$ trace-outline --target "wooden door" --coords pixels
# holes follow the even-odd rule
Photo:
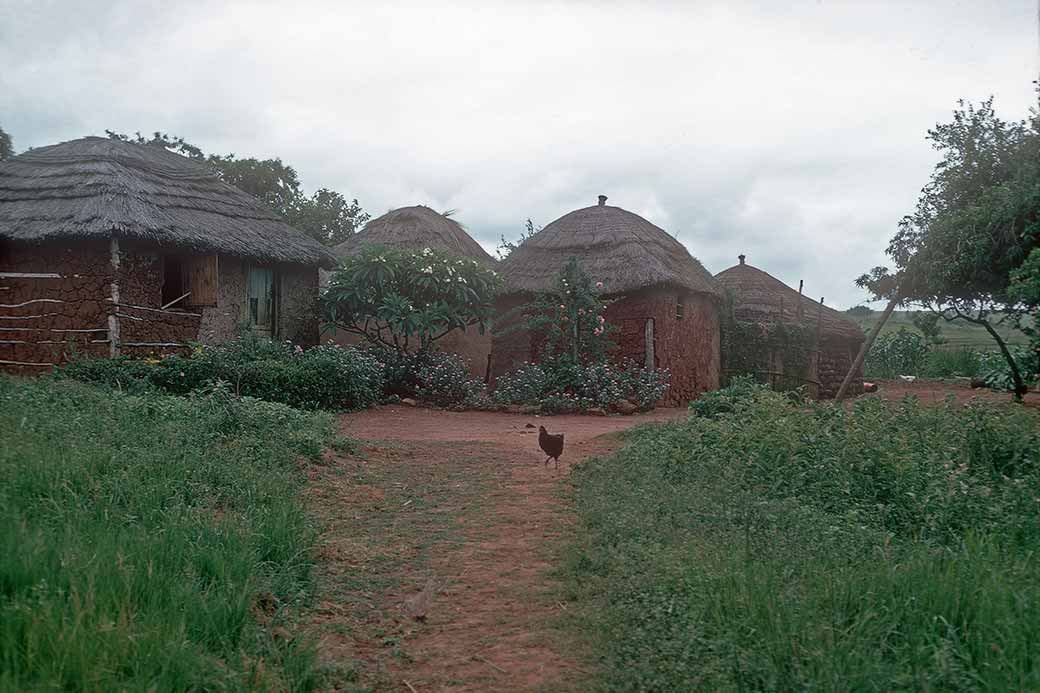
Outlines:
[[[272,268],[252,267],[248,269],[247,284],[247,321],[251,328],[258,333],[268,337],[274,336],[274,274]]]

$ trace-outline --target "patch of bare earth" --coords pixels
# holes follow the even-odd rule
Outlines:
[[[680,409],[621,418],[570,416],[543,418],[479,412],[455,413],[402,407],[383,407],[342,417],[341,434],[365,441],[359,455],[329,454],[326,465],[312,468],[307,502],[323,527],[318,574],[320,599],[308,626],[317,638],[328,690],[481,691],[578,690],[589,672],[584,649],[554,626],[561,609],[566,607],[551,571],[574,521],[564,492],[569,466],[617,445],[613,433],[640,423],[682,416]],[[559,473],[543,466],[535,426],[541,424],[568,437]]]
[[[959,404],[966,404],[972,401],[997,402],[995,403],[1010,402],[1014,399],[1010,393],[997,392],[984,388],[971,388],[970,383],[967,379],[953,380],[930,380],[918,379],[912,382],[897,379],[875,381],[878,385],[878,392],[863,396],[878,397],[890,401],[898,400],[909,395],[916,397],[924,404],[934,404],[944,402],[946,398],[951,397]],[[1040,393],[1034,389],[1025,395],[1023,402],[1026,406],[1040,407]]]

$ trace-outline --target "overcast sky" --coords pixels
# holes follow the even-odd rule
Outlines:
[[[689,2],[456,2],[452,3],[66,2],[0,0],[0,124],[19,150],[112,130],[181,134],[208,152],[281,158],[296,168],[307,191],[327,186],[359,201],[373,216],[410,203],[457,210],[456,218],[490,251],[502,236],[516,238],[528,216],[541,226],[576,208],[595,204],[598,193],[672,232],[714,274],[735,263],[736,254],[794,286],[803,278],[808,293],[842,309],[862,300],[853,277],[884,260],[883,251],[901,216],[910,211],[938,156],[923,138],[934,122],[947,119],[959,98],[978,101],[994,94],[998,111],[1009,120],[1023,118],[1035,100],[1031,82],[1039,72],[1037,0]]]

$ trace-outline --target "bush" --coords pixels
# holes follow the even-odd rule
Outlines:
[[[926,337],[901,327],[898,331],[879,336],[865,359],[864,372],[865,377],[882,378],[893,378],[902,375],[917,375],[929,351],[929,347]]]
[[[226,381],[236,394],[308,409],[355,409],[369,406],[378,400],[383,387],[382,366],[374,357],[353,348],[325,345],[303,350],[288,344],[248,337],[220,346],[200,346],[188,357],[174,355],[158,360],[146,361],[122,357],[76,361],[57,370],[61,376],[110,386],[123,391],[139,393],[153,391],[182,395],[199,390],[217,381]]]
[[[618,454],[576,468],[576,506],[582,524],[565,566],[576,607],[568,611],[585,633],[593,633],[601,679],[589,688],[623,691],[740,690],[1040,690],[1040,581],[1035,580],[1040,562],[1040,416],[1014,404],[922,407],[913,397],[894,405],[869,397],[848,408],[798,401],[746,381],[714,398],[698,400],[689,421],[638,428]]]
[[[974,377],[979,374],[981,355],[979,351],[964,347],[956,349],[932,349],[924,358],[918,374],[924,378]]]
[[[466,362],[458,355],[447,353],[434,352],[427,355],[417,373],[418,386],[417,395],[420,400],[443,407],[471,404],[485,389],[482,381],[471,376]]]
[[[1002,391],[1011,391],[1015,388],[1011,370],[1007,361],[1000,351],[989,351],[982,354],[979,366],[979,372],[989,388]],[[1009,350],[1016,363],[1023,380],[1027,384],[1034,382],[1040,370],[1040,353],[1026,346],[1008,346]]]
[[[670,375],[666,369],[646,369],[629,360],[620,366],[607,363],[597,363],[581,366],[572,364],[568,361],[556,361],[540,364],[525,363],[498,379],[492,397],[497,404],[520,404],[536,406],[546,413],[562,413],[577,412],[596,407],[611,408],[620,400],[628,400],[641,409],[651,409],[667,390]]]

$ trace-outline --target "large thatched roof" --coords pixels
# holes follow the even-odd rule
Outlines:
[[[489,267],[495,264],[495,260],[471,237],[458,222],[426,206],[419,205],[398,208],[368,222],[362,230],[334,248],[334,252],[340,259],[357,254],[364,245],[381,245],[412,250],[427,248],[443,251],[461,257],[473,259]]]
[[[606,205],[603,195],[598,205],[576,210],[559,218],[525,241],[502,262],[500,270],[506,286],[511,291],[538,292],[550,289],[560,271],[571,257],[576,257],[593,281],[603,282],[604,295],[619,295],[654,286],[669,285],[721,297],[722,292],[709,272],[675,239],[662,229],[643,218],[622,208]]]
[[[834,309],[824,306],[821,313],[818,302],[804,295],[765,272],[744,262],[744,256],[740,255],[738,264],[717,274],[716,279],[726,290],[732,292],[734,314],[737,319],[763,323],[776,323],[782,313],[784,322],[790,324],[800,322],[808,327],[815,327],[819,315],[822,335],[863,341],[864,334],[858,325]]]
[[[261,261],[333,266],[336,259],[324,246],[290,226],[254,197],[219,180],[209,168],[163,148],[98,137],[87,137],[29,151],[0,164],[0,237],[17,241],[106,238],[113,237],[154,242],[160,245],[253,258]]]

